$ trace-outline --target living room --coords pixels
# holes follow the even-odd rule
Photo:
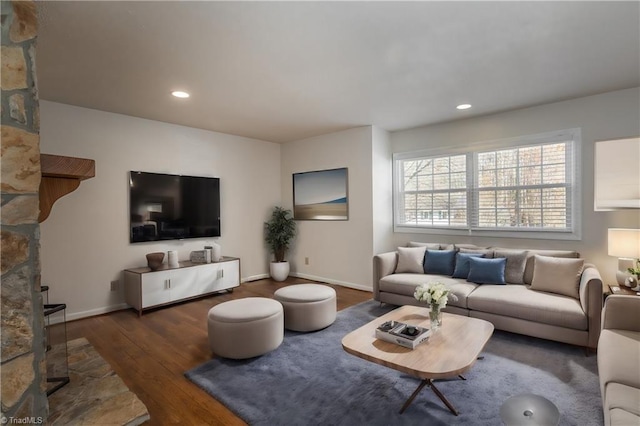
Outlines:
[[[287,257],[294,277],[367,292],[373,289],[372,259],[375,255],[415,241],[538,249],[577,250],[584,259],[598,267],[604,283],[614,284],[618,259],[607,254],[607,229],[612,228],[640,228],[638,209],[594,211],[594,143],[640,135],[640,77],[638,73],[638,4],[619,5],[606,19],[634,18],[606,24],[619,31],[607,38],[605,30],[580,32],[588,41],[570,40],[582,49],[595,45],[593,53],[575,52],[575,62],[593,67],[592,76],[606,75],[600,80],[586,78],[568,92],[561,87],[572,79],[559,71],[534,71],[539,86],[527,92],[528,81],[510,77],[522,87],[506,87],[498,84],[501,78],[476,84],[470,74],[456,74],[470,93],[474,86],[489,86],[484,100],[469,99],[463,92],[448,100],[447,112],[439,112],[423,124],[400,127],[382,125],[367,115],[325,123],[322,117],[310,127],[262,118],[258,112],[281,107],[291,114],[291,104],[286,107],[257,96],[249,113],[234,98],[227,99],[233,118],[219,108],[209,111],[187,110],[187,117],[213,123],[208,127],[187,121],[152,119],[126,108],[119,111],[99,107],[100,100],[92,100],[92,91],[72,88],[81,76],[98,71],[80,59],[82,49],[99,39],[92,31],[73,35],[71,28],[82,28],[83,16],[79,13],[55,31],[51,19],[68,13],[71,6],[42,6],[52,14],[41,16],[37,55],[40,101],[40,152],[96,160],[96,176],[81,183],[80,188],[56,202],[49,218],[39,226],[42,285],[50,286],[49,299],[66,303],[68,321],[129,309],[124,297],[123,269],[146,266],[146,253],[176,251],[180,260],[188,260],[191,253],[215,242],[221,245],[223,255],[241,258],[242,288],[269,277],[270,256],[263,239],[264,224],[273,206],[293,207],[292,175],[296,173],[348,167],[349,220],[345,221],[297,221],[298,233]],[[394,232],[392,154],[464,146],[565,130],[580,129],[579,177],[581,189],[579,236],[571,240]],[[130,170],[221,178],[221,237],[138,244],[129,244],[128,182]],[[190,99],[157,100],[174,88],[155,86],[159,92],[135,98],[131,103],[168,106],[162,114],[185,116],[184,110],[199,97],[216,97],[215,92],[193,93]],[[115,90],[134,89],[137,79],[151,78],[160,68],[143,67],[128,71],[115,56],[104,60],[114,64],[107,73],[126,83]],[[595,28],[605,3],[594,2],[597,13],[581,3],[559,7],[557,14],[587,16]],[[407,81],[437,65],[413,60],[405,50],[391,51],[406,67]],[[501,96],[510,89],[528,97],[516,102],[509,99],[484,113],[475,113],[489,98],[488,91]],[[143,47],[149,49],[139,60],[148,62],[153,54],[166,55],[160,47],[135,43],[129,52],[117,42],[109,51],[121,49],[129,62]],[[536,64],[507,49],[504,68],[514,75]],[[536,40],[536,31],[521,34],[533,41],[503,49],[529,47],[540,59],[551,46]],[[319,94],[307,86],[307,93],[289,98],[295,109],[303,110]],[[537,96],[543,81],[563,95]],[[48,34],[77,44],[49,46]],[[112,82],[102,75],[93,82],[101,92]],[[125,8],[133,24],[143,9]],[[454,111],[457,104],[466,101],[475,105],[468,111]],[[301,123],[316,113],[311,108],[298,116]],[[255,90],[256,74],[243,75]],[[616,56],[606,56],[618,42],[622,46]],[[273,81],[272,86],[285,91],[287,82]],[[424,92],[439,92],[429,80]],[[349,72],[348,68],[326,68],[332,73]],[[446,83],[448,95],[454,92],[455,81]],[[474,55],[470,65],[487,66]],[[103,5],[106,11],[120,17],[118,10]],[[245,131],[233,133],[233,126],[240,127],[247,122]],[[340,84],[367,81],[364,76]],[[247,97],[243,90],[226,96]],[[308,80],[322,78],[315,69]],[[338,102],[329,106],[340,111],[343,106]],[[611,60],[626,57],[622,66]],[[108,48],[96,43],[96,52]],[[84,44],[77,40],[84,36],[90,40]],[[91,7],[79,4],[86,14]],[[609,68],[621,70],[608,76]],[[403,113],[390,110],[390,117]],[[174,84],[190,85],[186,80]]]

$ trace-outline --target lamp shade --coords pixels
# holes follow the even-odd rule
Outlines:
[[[616,229],[608,229],[608,255],[620,258],[640,258],[640,229],[622,229],[618,228]]]

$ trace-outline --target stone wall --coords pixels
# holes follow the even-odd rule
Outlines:
[[[1,233],[0,335],[1,339],[0,359],[2,424],[9,424],[21,422],[34,423],[47,417],[45,345],[43,328],[42,297],[40,290],[39,229],[38,225],[40,169],[39,124],[37,82],[35,72],[35,47],[37,32],[36,2],[28,1],[1,1],[1,150],[0,173],[1,209],[0,213]]]

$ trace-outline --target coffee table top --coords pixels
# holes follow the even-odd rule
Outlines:
[[[393,320],[424,327],[430,327],[429,312],[427,308],[407,305],[394,310],[376,319],[348,334],[342,340],[342,346],[346,352],[364,359],[411,375],[423,379],[435,379],[456,376],[468,370],[475,362],[478,356],[493,333],[494,326],[485,320],[447,313],[443,313],[442,326],[425,341],[412,350],[392,343],[380,340],[375,337],[375,329],[385,321]]]

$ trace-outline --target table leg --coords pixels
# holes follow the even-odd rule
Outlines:
[[[459,412],[455,408],[441,392],[436,388],[431,379],[423,379],[417,388],[407,400],[402,407],[399,413],[401,414],[408,408],[415,398],[425,386],[429,386],[432,390],[450,410],[454,415],[458,416]]]
[[[454,415],[458,416],[460,414],[459,413],[456,409],[448,400],[435,386],[431,380],[430,386],[432,390],[442,401],[450,410]]]

